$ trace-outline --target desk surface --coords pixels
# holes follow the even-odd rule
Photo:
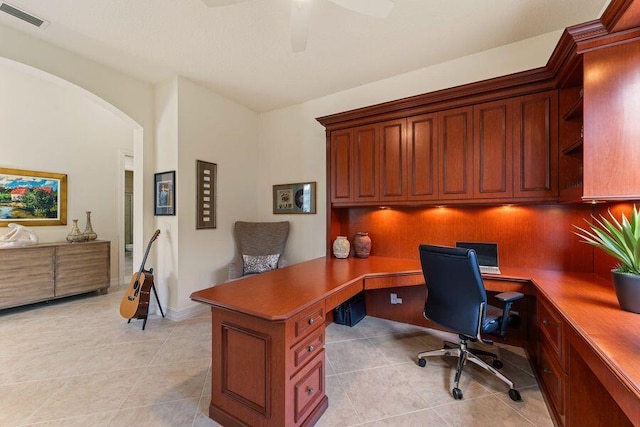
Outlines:
[[[355,282],[371,277],[422,274],[418,260],[370,257],[365,259],[350,258],[345,260],[332,258],[319,258],[267,273],[238,280],[195,292],[191,295],[192,299],[217,307],[240,312],[271,321],[284,321],[308,307],[325,299]],[[594,274],[501,267],[502,276],[485,276],[493,279],[529,281],[550,301],[565,318],[570,326],[588,343],[603,362],[640,402],[640,315],[621,310],[610,282]]]

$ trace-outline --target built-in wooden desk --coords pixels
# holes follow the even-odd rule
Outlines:
[[[321,258],[195,292],[190,296],[193,300],[209,304],[212,309],[212,393],[209,416],[224,425],[283,426],[313,425],[328,406],[325,388],[324,326],[327,312],[350,297],[365,289],[369,292],[389,288],[423,286],[419,260],[370,257],[366,259],[347,259]],[[562,365],[557,371],[556,382],[543,380],[543,389],[553,395],[554,413],[558,422],[570,425],[587,425],[602,422],[611,425],[640,424],[640,316],[620,310],[610,283],[592,274],[508,268],[503,268],[502,276],[486,276],[487,289],[522,288],[555,316],[553,326],[544,318],[543,330],[556,326]],[[547,354],[542,350],[530,355],[536,364],[545,362],[538,356]],[[528,349],[548,348],[542,340]],[[529,319],[535,332],[538,318],[535,314]],[[528,338],[539,341],[536,333]]]

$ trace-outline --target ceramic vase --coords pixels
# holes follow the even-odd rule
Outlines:
[[[367,258],[370,254],[372,242],[367,232],[358,232],[354,239],[354,252],[356,257],[361,258]]]
[[[86,211],[86,224],[85,229],[83,233],[85,240],[92,241],[90,240],[95,240],[97,239],[97,235],[92,228],[91,219],[91,211]]]
[[[350,243],[346,237],[347,236],[337,236],[333,243],[333,252],[335,257],[342,259],[349,257],[350,247]]]
[[[67,235],[66,240],[70,243],[82,242],[84,240],[84,236],[80,231],[78,227],[78,219],[73,219],[72,221],[73,223],[71,232]]]

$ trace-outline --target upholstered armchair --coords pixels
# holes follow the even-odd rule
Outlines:
[[[252,222],[236,221],[235,226],[235,234],[238,251],[229,268],[229,281],[248,275],[255,274],[286,266],[286,261],[283,256],[289,232],[289,221],[275,222]]]

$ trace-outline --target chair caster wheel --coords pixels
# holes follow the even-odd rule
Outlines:
[[[425,367],[427,364],[427,360],[424,358],[419,358],[418,361],[418,365],[421,367]]]
[[[452,394],[455,400],[462,400],[463,396],[463,395],[462,391],[458,388],[453,388],[452,390]]]
[[[514,401],[522,401],[520,393],[516,390],[514,389],[510,389],[508,393],[510,398]]]
[[[492,366],[496,369],[501,369],[503,368],[503,364],[500,360],[496,359],[494,361],[493,359]]]

